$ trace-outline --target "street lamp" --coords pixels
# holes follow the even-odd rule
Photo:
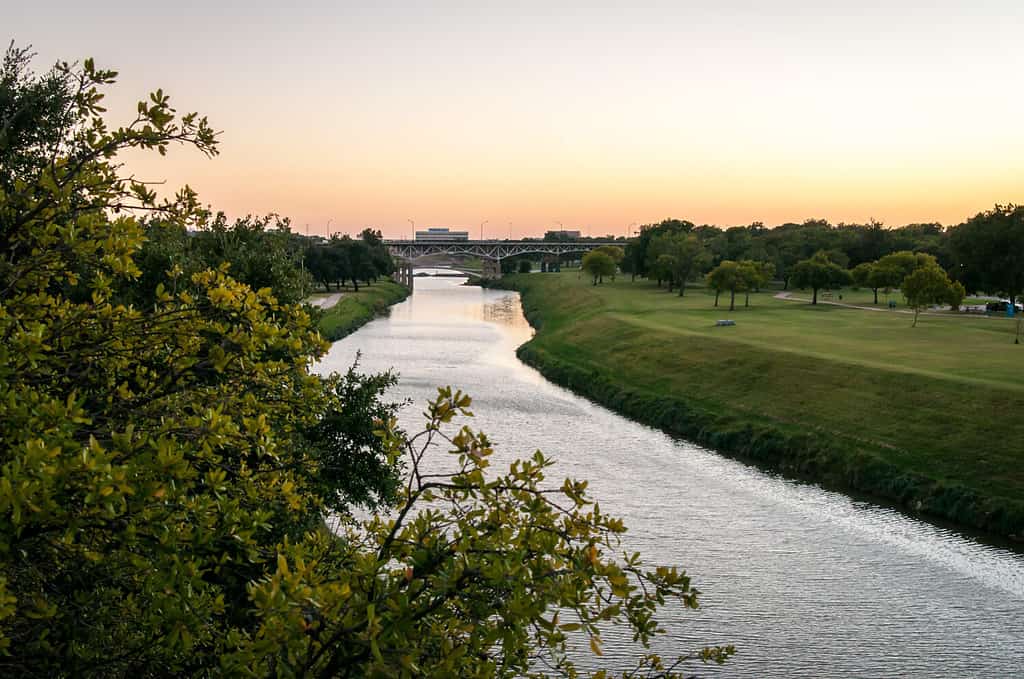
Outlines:
[[[483,241],[483,229],[484,225],[488,223],[488,220],[484,220],[480,225],[480,240]]]
[[[326,230],[327,232],[327,236],[330,237],[330,227],[331,223],[333,220],[333,218],[329,218],[327,222],[327,226]]]
[[[415,240],[415,224],[414,220],[410,219],[406,220],[411,224],[412,232],[412,236],[411,240]]]
[[[512,238],[512,221],[510,221],[508,222],[509,230],[509,237],[508,237],[511,242]]]

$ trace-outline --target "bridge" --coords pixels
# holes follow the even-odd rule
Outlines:
[[[483,263],[482,278],[499,278],[501,274],[501,260],[508,257],[527,254],[539,254],[553,256],[575,253],[585,253],[605,245],[623,245],[612,241],[560,242],[548,241],[473,240],[454,240],[447,241],[401,240],[383,240],[384,244],[392,256],[399,261],[395,278],[400,282],[412,288],[412,261],[423,256],[439,254],[472,256],[481,258]]]

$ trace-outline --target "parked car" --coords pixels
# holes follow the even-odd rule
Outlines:
[[[986,311],[992,313],[1006,313],[1010,305],[1009,300],[1002,300],[998,301],[990,302],[986,305]],[[1020,303],[1015,303],[1014,308],[1016,312],[1020,312],[1024,311],[1024,306]]]

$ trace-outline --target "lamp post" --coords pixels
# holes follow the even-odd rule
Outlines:
[[[509,231],[509,241],[513,240],[512,239],[512,221],[508,221]]]
[[[488,223],[488,220],[484,220],[484,221],[480,223],[480,240],[483,241],[483,229],[484,225]]]
[[[326,230],[328,238],[330,237],[330,227],[331,223],[333,220],[333,218],[329,218],[327,221],[327,225]]]
[[[415,224],[414,220],[410,219],[406,219],[411,225],[411,240],[415,241]]]

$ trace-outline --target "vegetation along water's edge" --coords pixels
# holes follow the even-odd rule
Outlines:
[[[318,326],[322,336],[329,341],[336,341],[342,339],[378,316],[386,314],[391,306],[407,298],[411,292],[407,287],[396,282],[384,279],[370,286],[362,286],[358,292],[345,292],[337,304],[323,312],[318,322]]]
[[[923,515],[1019,541],[1024,535],[1024,480],[1021,476],[1024,441],[1023,425],[1007,416],[1024,406],[1024,391],[979,379],[951,380],[933,372],[890,369],[789,346],[764,346],[702,331],[718,311],[703,291],[690,292],[688,301],[660,292],[652,284],[622,281],[596,288],[570,272],[560,274],[505,276],[499,285],[519,291],[525,316],[538,333],[518,349],[518,357],[554,382],[630,418],[736,458],[836,490],[870,495]],[[777,316],[795,324],[804,322],[798,314],[815,313],[815,323],[855,311],[787,305],[765,293],[756,299],[739,324],[771,334]],[[890,322],[900,332],[911,332],[906,317],[865,312],[872,323]],[[660,305],[679,303],[666,323],[658,325],[666,315]],[[910,337],[930,339],[916,327]]]

